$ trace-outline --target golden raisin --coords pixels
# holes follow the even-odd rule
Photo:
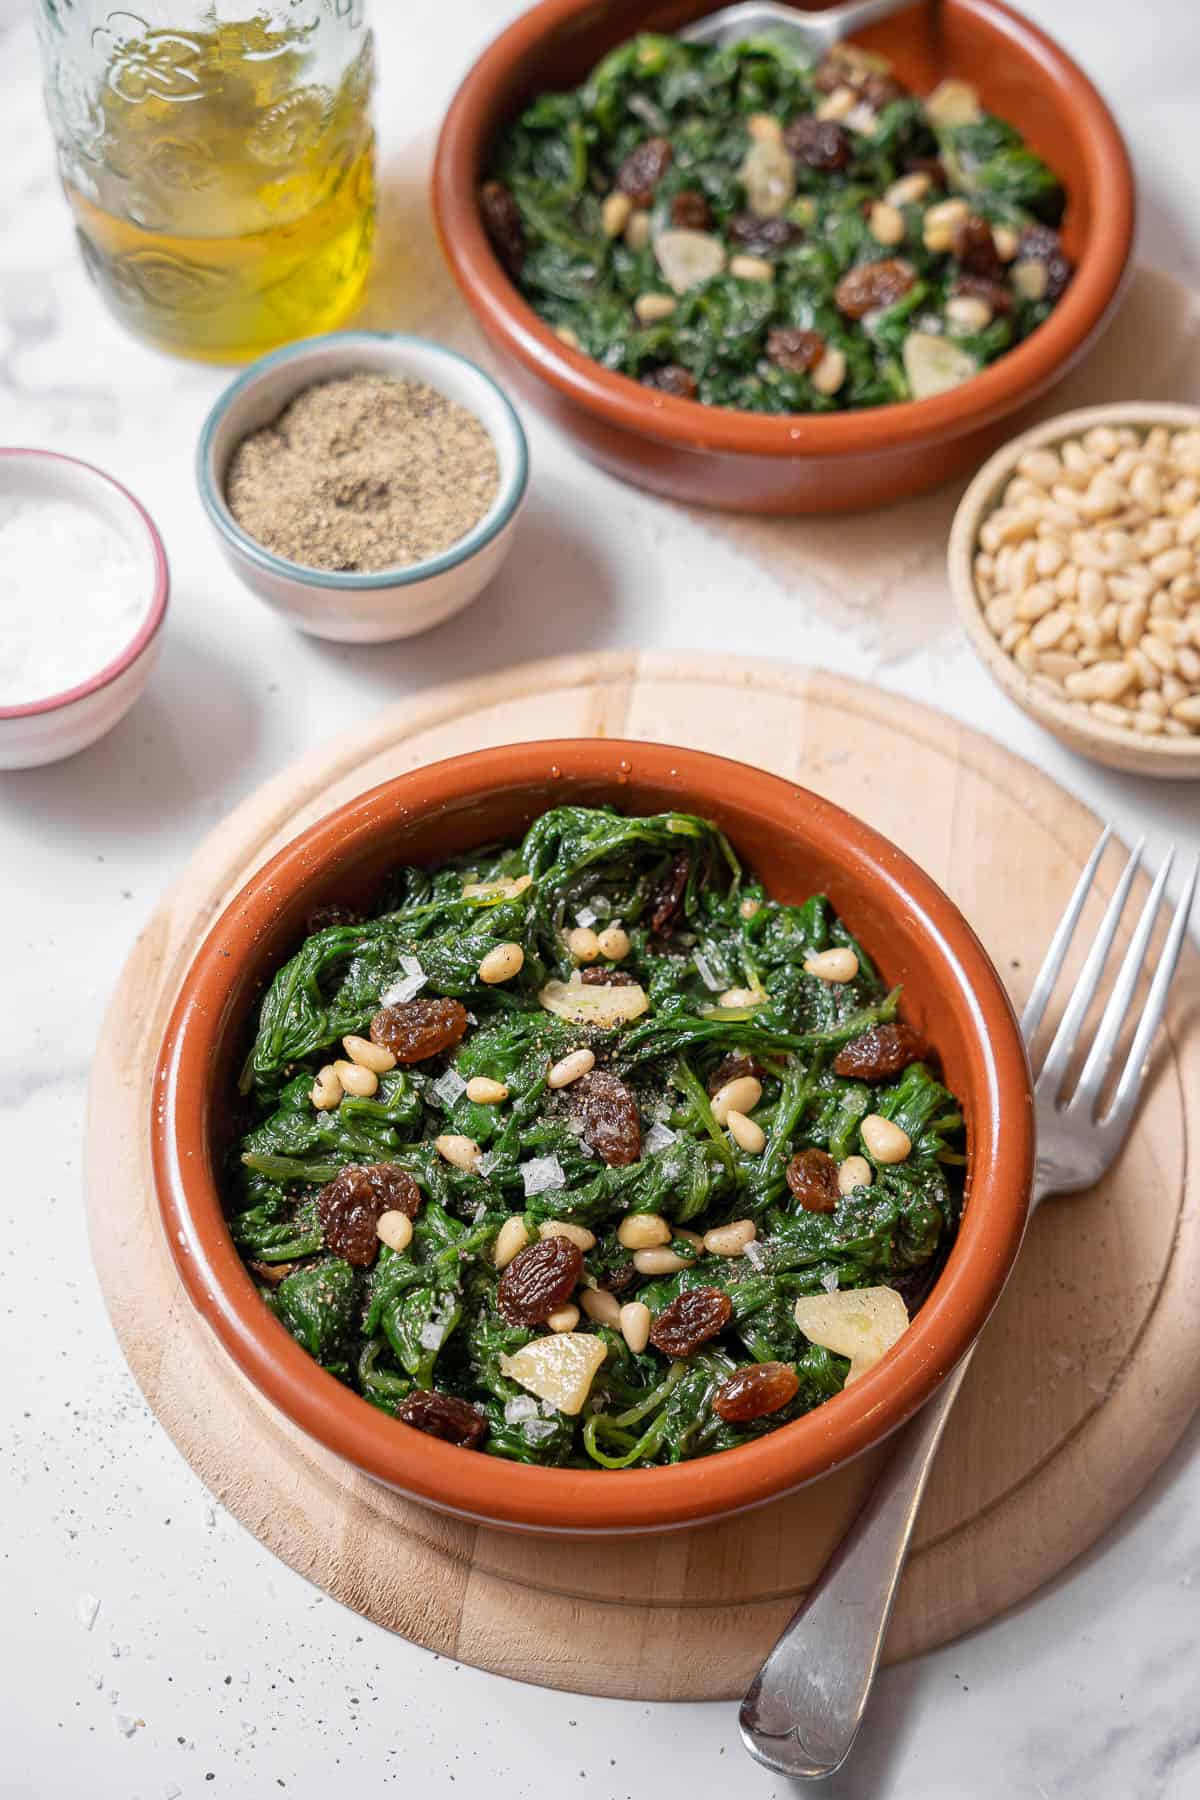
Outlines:
[[[479,1409],[463,1399],[433,1390],[415,1390],[398,1403],[396,1414],[404,1423],[444,1441],[469,1449],[478,1448],[488,1429],[487,1419]]]
[[[722,1330],[732,1315],[732,1303],[728,1294],[718,1288],[694,1288],[679,1294],[655,1319],[649,1334],[650,1344],[671,1358],[685,1357]]]
[[[820,1213],[829,1213],[835,1210],[840,1197],[836,1161],[826,1152],[816,1148],[809,1148],[794,1155],[786,1167],[786,1181],[791,1192],[805,1210]]]
[[[902,1022],[875,1025],[843,1047],[834,1060],[833,1072],[840,1077],[869,1081],[879,1081],[896,1075],[911,1063],[926,1060],[930,1054],[929,1046],[917,1032]]]
[[[512,1325],[529,1326],[544,1322],[549,1315],[567,1302],[578,1284],[582,1273],[583,1257],[578,1245],[567,1237],[553,1236],[538,1241],[519,1253],[506,1267],[497,1288],[497,1305],[504,1319]]]
[[[370,1035],[372,1041],[389,1050],[400,1064],[411,1064],[425,1060],[457,1044],[466,1033],[468,1022],[466,1010],[457,1000],[445,998],[412,1000],[384,1008],[371,1020]]]
[[[779,1411],[793,1399],[799,1387],[799,1379],[792,1366],[779,1362],[769,1362],[741,1368],[723,1382],[714,1395],[713,1408],[723,1420],[730,1423],[742,1423]]]

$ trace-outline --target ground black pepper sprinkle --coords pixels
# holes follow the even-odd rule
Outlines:
[[[498,459],[487,430],[470,411],[425,384],[363,372],[318,383],[302,391],[272,423],[247,436],[234,451],[227,480],[227,501],[239,526],[277,555],[306,566],[334,571],[371,571],[409,565],[445,551],[470,531],[493,503],[499,483]]]

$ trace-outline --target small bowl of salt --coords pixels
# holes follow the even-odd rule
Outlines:
[[[0,448],[0,769],[30,768],[69,757],[96,741],[126,714],[147,683],[157,656],[170,586],[166,558],[157,530],[143,508],[120,484],[89,464],[46,450]]]

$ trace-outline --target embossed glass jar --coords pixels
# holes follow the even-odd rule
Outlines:
[[[126,8],[106,0],[37,0],[47,106],[56,139],[60,170],[86,262],[109,306],[131,329],[165,349],[213,360],[236,361],[341,323],[359,298],[369,264],[375,217],[374,142],[370,119],[372,44],[363,0],[135,0]]]

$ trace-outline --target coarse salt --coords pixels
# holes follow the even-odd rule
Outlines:
[[[434,1095],[442,1106],[447,1109],[451,1108],[466,1091],[466,1083],[454,1069],[447,1069],[431,1086],[429,1091]]]
[[[586,906],[576,911],[576,922],[579,927],[588,928],[595,924],[599,916],[591,906]]]
[[[532,1395],[520,1395],[510,1399],[505,1403],[504,1416],[507,1423],[516,1423],[538,1416],[538,1403]]]
[[[525,1420],[522,1429],[526,1440],[530,1442],[537,1442],[544,1441],[554,1436],[556,1431],[556,1424],[550,1420],[538,1418]]]
[[[565,1174],[556,1155],[552,1154],[544,1157],[529,1159],[520,1165],[526,1199],[547,1191],[564,1188],[566,1184]]]
[[[665,1149],[676,1142],[677,1134],[661,1122],[657,1121],[652,1124],[643,1141],[643,1148],[646,1153],[653,1154]]]
[[[715,973],[705,958],[702,952],[696,951],[693,957],[694,964],[706,987],[711,991],[716,992],[725,988],[727,984],[723,979]]]
[[[111,664],[132,641],[147,614],[151,587],[148,563],[109,522],[80,504],[55,497],[0,491],[0,705],[16,706],[46,699],[78,686]]]
[[[404,1003],[414,997],[427,983],[427,977],[418,959],[410,954],[403,954],[400,959],[403,976],[391,984],[381,995],[382,1005],[389,1006]]]
[[[820,1278],[822,1288],[827,1293],[837,1292],[839,1285],[838,1276],[836,1270],[827,1270]]]

